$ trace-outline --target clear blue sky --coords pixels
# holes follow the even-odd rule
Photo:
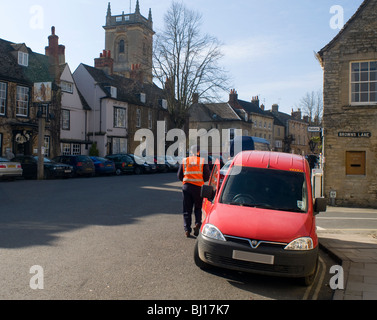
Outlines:
[[[221,65],[229,71],[232,87],[237,90],[240,99],[249,100],[257,94],[268,110],[274,102],[279,104],[281,111],[289,113],[298,107],[300,99],[308,92],[322,90],[323,76],[322,70],[314,55],[336,36],[340,29],[334,29],[339,11],[331,13],[330,9],[336,5],[341,6],[344,14],[344,24],[354,14],[363,1],[359,0],[262,0],[183,0],[187,7],[201,13],[203,17],[202,31],[218,38],[223,44],[224,58]],[[31,0],[1,1],[0,8],[0,38],[17,43],[24,43],[36,52],[43,53],[51,31],[51,26],[56,26],[56,33],[60,38],[60,44],[66,45],[66,59],[73,73],[80,63],[92,65],[104,48],[104,31],[102,27],[105,23],[108,0],[68,0],[62,1]],[[163,27],[163,18],[172,0],[140,0],[141,13],[148,18],[149,7],[152,11],[155,32],[159,32]],[[111,0],[112,15],[130,12],[134,12],[136,0]],[[225,92],[224,101],[228,98]]]

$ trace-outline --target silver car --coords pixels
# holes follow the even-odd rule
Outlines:
[[[1,157],[0,158],[0,179],[12,179],[16,177],[21,177],[23,172],[22,165],[18,162],[12,162],[5,158]]]

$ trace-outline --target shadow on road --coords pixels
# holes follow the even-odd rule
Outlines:
[[[181,214],[181,197],[179,184],[172,186],[172,182],[176,179],[174,172],[168,174],[160,174],[137,176],[82,178],[63,180],[50,180],[46,181],[24,180],[0,183],[0,248],[17,248],[54,245],[54,241],[58,239],[62,233],[92,225],[113,226],[133,224],[144,216],[158,213],[171,214]]]

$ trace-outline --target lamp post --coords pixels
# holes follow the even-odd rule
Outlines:
[[[47,105],[38,105],[38,110],[37,114],[38,120],[38,172],[38,180],[43,180],[44,178],[44,146],[45,126],[46,119],[45,117],[46,111],[45,113],[43,109],[47,109]]]
[[[37,107],[38,129],[38,167],[37,176],[38,180],[44,180],[44,151],[45,133],[45,129],[46,119],[50,118],[52,115],[49,114],[49,104],[52,100],[52,82],[40,82],[38,83],[34,83],[34,87],[33,100]]]

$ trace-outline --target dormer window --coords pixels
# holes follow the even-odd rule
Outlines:
[[[112,98],[117,99],[117,88],[112,86],[109,86],[105,88],[109,91],[109,92]]]
[[[23,52],[19,51],[18,54],[18,64],[24,66],[26,66],[27,68],[29,61],[29,57],[28,53]]]
[[[140,93],[140,100],[142,103],[146,103],[146,94],[144,93]]]

